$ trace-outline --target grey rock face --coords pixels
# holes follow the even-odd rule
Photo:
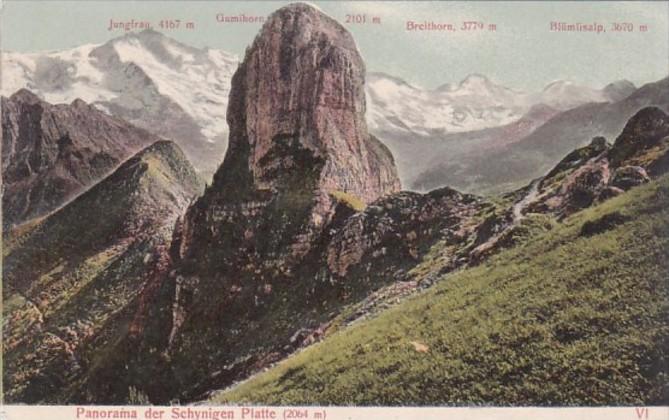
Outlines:
[[[617,169],[614,173],[610,183],[611,186],[626,190],[632,187],[637,186],[650,181],[650,179],[645,169],[638,166],[625,166]]]
[[[80,100],[76,100],[69,104],[52,105],[41,100],[28,90],[22,89],[9,98],[2,98],[2,170],[4,191],[3,200],[3,224],[5,228],[47,214],[65,203],[110,172],[121,162],[143,147],[161,139],[120,119],[111,117]]]

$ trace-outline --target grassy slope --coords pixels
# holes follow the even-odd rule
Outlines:
[[[455,404],[535,405],[666,404],[669,400],[669,369],[666,361],[669,344],[669,257],[669,175],[567,219],[558,227],[489,259],[484,265],[451,274],[430,290],[369,320],[343,331],[289,359],[269,371],[214,397],[213,402],[252,402],[268,404]],[[632,220],[589,238],[579,233],[584,222],[618,210]]]
[[[99,349],[119,331],[123,332],[131,317],[137,295],[154,267],[155,248],[169,243],[175,219],[188,200],[200,187],[196,173],[177,146],[167,142],[158,142],[131,158],[111,175],[53,214],[20,227],[9,234],[3,247],[3,348],[5,400],[24,403],[64,402],[65,385],[82,372],[80,366],[86,367],[96,362]]]

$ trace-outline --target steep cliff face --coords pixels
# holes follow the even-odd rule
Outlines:
[[[9,98],[2,98],[2,170],[4,190],[3,203],[3,226],[7,228],[31,219],[42,216],[54,210],[112,171],[118,164],[141,148],[159,140],[159,138],[122,120],[109,116],[80,100],[76,100],[69,104],[53,105],[43,101],[28,90],[22,89]]]
[[[317,271],[323,267],[325,245],[331,238],[331,230],[341,226],[349,215],[378,199],[401,190],[392,154],[367,131],[365,120],[364,65],[350,34],[337,22],[304,3],[283,7],[270,16],[234,75],[227,114],[230,131],[229,147],[224,162],[202,197],[190,207],[179,224],[172,245],[175,269],[149,299],[157,303],[138,318],[147,320],[142,330],[156,332],[151,338],[140,337],[137,370],[151,376],[157,370],[168,376],[161,384],[146,390],[156,402],[175,397],[192,398],[207,380],[223,384],[235,379],[236,368],[245,374],[273,360],[299,327],[309,327],[329,318],[329,311],[320,307],[323,302],[337,302],[341,292],[318,286]],[[225,367],[212,379],[211,362]],[[150,353],[157,348],[164,352],[161,360]],[[352,209],[341,202],[357,203]]]
[[[315,250],[327,236],[328,227],[333,223],[340,196],[344,195],[364,205],[401,188],[392,156],[378,140],[368,134],[365,122],[364,65],[351,36],[340,24],[310,6],[295,4],[280,9],[270,17],[253,43],[233,78],[227,117],[231,133],[227,155],[212,184],[186,214],[177,239],[178,275],[174,292],[178,311],[173,315],[170,347],[192,310],[186,307],[216,307],[219,314],[226,317],[239,304],[241,313],[248,314],[248,304],[261,307],[263,300],[271,299],[272,289],[290,282],[309,282],[308,278],[297,278],[306,257],[313,259]]]
[[[244,238],[240,246],[253,246],[265,261],[268,256],[252,238],[258,237],[270,247],[276,263],[285,257],[297,261],[307,253],[312,243],[332,218],[336,202],[332,197],[333,192],[346,192],[368,203],[386,194],[398,191],[400,186],[392,156],[382,144],[368,133],[365,121],[364,65],[351,36],[340,24],[307,5],[297,4],[280,9],[271,16],[250,48],[233,78],[227,117],[230,128],[229,150],[222,166],[216,174],[212,186],[186,217],[187,233],[193,226],[192,237],[184,240],[184,257],[199,255],[203,247],[223,236]],[[249,217],[266,220],[271,229],[255,224]],[[227,228],[243,235],[225,235]]]
[[[319,172],[316,184],[318,192],[336,189],[343,190],[369,202],[385,194],[400,190],[391,155],[368,134],[365,122],[364,64],[349,33],[337,22],[307,5],[296,4],[281,9],[272,15],[255,40],[235,76],[231,93],[231,104],[228,111],[233,151],[227,158],[229,163],[242,157],[252,175],[253,187],[259,190],[279,190],[287,172],[293,172],[295,166],[285,147],[308,153],[314,161],[311,166]],[[223,178],[228,171],[220,171],[214,187],[223,187],[231,180]],[[238,153],[241,144],[249,144],[248,153]]]

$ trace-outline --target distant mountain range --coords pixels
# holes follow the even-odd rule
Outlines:
[[[618,135],[629,118],[643,107],[654,106],[669,112],[669,77],[656,82],[646,84],[621,100],[608,103],[588,103],[563,112],[550,112],[536,113],[531,125],[518,126],[518,123],[486,130],[431,138],[406,144],[401,136],[387,131],[382,138],[394,140],[390,146],[396,156],[400,156],[400,164],[404,158],[405,168],[421,168],[405,176],[410,179],[408,187],[419,190],[427,190],[445,185],[449,185],[468,191],[483,193],[507,191],[522,186],[530,180],[543,175],[563,156],[573,149],[587,145],[595,136],[602,136],[610,140]],[[420,162],[420,165],[408,166],[411,160]]]
[[[26,89],[22,89],[8,98],[3,97],[1,102],[3,135],[2,139],[3,217],[3,229],[50,213],[107,175],[126,159],[143,147],[160,140],[158,136],[128,123],[120,118],[112,117],[79,99],[69,104],[51,104],[42,100]]]
[[[369,98],[368,122],[371,130],[386,131],[402,131],[415,136],[432,136],[479,130],[513,123],[521,118],[535,105],[543,104],[560,111],[569,109],[586,103],[597,102],[613,102],[630,94],[636,89],[632,83],[625,80],[613,83],[600,90],[578,85],[568,81],[557,81],[550,84],[541,92],[527,93],[518,91],[496,84],[483,75],[473,74],[468,76],[458,84],[445,84],[434,90],[421,89],[399,78],[382,73],[370,73],[367,80],[367,90]]]
[[[8,96],[25,87],[50,103],[69,103],[79,98],[110,114],[169,139],[175,140],[200,172],[212,173],[222,161],[227,140],[227,125],[225,117],[231,77],[237,66],[237,57],[221,50],[192,48],[150,29],[139,33],[130,33],[101,45],[85,45],[67,50],[42,53],[17,53],[7,52],[2,54],[3,73],[2,77],[3,95]]]
[[[79,98],[110,114],[176,142],[184,151],[197,170],[207,179],[222,162],[227,143],[228,129],[226,119],[228,97],[232,75],[238,64],[237,56],[221,50],[190,47],[152,29],[115,38],[102,45],[85,45],[68,50],[38,53],[3,53],[3,95],[8,96],[25,87],[50,103],[69,103]],[[623,99],[636,89],[629,81],[618,81],[599,90],[567,81],[555,81],[539,92],[522,92],[499,85],[482,75],[473,74],[458,83],[445,84],[433,90],[422,89],[396,77],[381,73],[368,73],[366,86],[367,112],[366,117],[370,131],[388,145],[395,154],[404,186],[415,189],[452,183],[449,177],[426,181],[426,176],[434,178],[434,165],[426,158],[461,156],[460,149],[478,144],[470,139],[486,137],[484,149],[518,140],[555,114],[588,103],[609,103]],[[502,127],[502,136],[486,130]]]

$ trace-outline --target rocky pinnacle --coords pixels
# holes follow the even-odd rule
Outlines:
[[[337,22],[314,8],[304,4],[293,4],[282,8],[271,15],[250,47],[233,78],[227,117],[230,128],[229,148],[223,164],[214,177],[213,185],[189,213],[186,223],[191,226],[209,224],[204,240],[210,241],[220,232],[235,233],[248,241],[260,234],[258,222],[241,221],[251,217],[272,223],[270,234],[262,233],[264,243],[289,248],[290,256],[299,258],[308,252],[310,245],[332,218],[337,201],[332,194],[344,193],[365,203],[369,203],[387,194],[400,191],[400,184],[392,155],[380,142],[368,133],[365,121],[364,64],[350,33]],[[220,226],[221,222],[247,225],[243,231],[235,232]],[[185,238],[184,247],[193,238]],[[192,231],[187,225],[185,232]]]

